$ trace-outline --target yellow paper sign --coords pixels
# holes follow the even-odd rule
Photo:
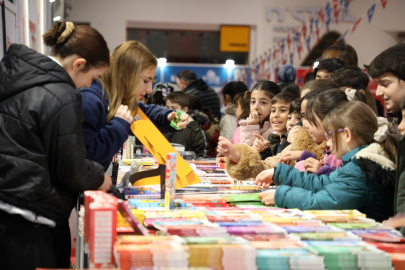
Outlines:
[[[167,153],[177,153],[177,152],[169,142],[143,112],[138,108],[138,115],[142,118],[132,123],[130,128],[133,133],[157,160],[159,164],[166,164]],[[196,184],[202,182],[194,172],[187,162],[178,154],[177,155],[176,187],[176,188],[180,188],[188,186],[192,184]],[[135,186],[148,185],[160,185],[160,176],[153,176],[155,177],[145,178],[134,183]]]
[[[225,52],[249,52],[249,34],[250,30],[249,26],[221,26],[220,35],[220,51]]]

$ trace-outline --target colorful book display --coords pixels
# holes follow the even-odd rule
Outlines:
[[[166,166],[166,170],[165,201],[165,209],[168,210],[173,210],[175,205],[174,206],[175,194],[176,180],[177,158],[177,154],[175,153],[170,153],[168,154],[167,155]]]

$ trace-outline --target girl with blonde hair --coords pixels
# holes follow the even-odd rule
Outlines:
[[[85,88],[81,89],[84,116],[83,130],[87,153],[87,158],[102,164],[107,171],[113,157],[119,150],[127,139],[130,132],[130,125],[134,120],[133,116],[139,108],[146,114],[162,133],[171,133],[177,131],[170,126],[170,122],[175,116],[175,112],[155,105],[146,105],[139,102],[147,93],[152,93],[152,85],[157,69],[157,58],[143,45],[137,41],[128,41],[121,44],[115,49],[110,58],[110,65],[101,78],[94,81],[89,88]],[[188,115],[182,119],[181,128],[186,128]]]

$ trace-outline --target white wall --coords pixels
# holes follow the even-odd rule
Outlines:
[[[99,30],[105,37],[111,51],[118,45],[126,40],[126,26],[154,27],[159,26],[175,29],[183,28],[218,29],[221,24],[235,24],[252,26],[251,41],[251,60],[266,51],[272,44],[273,36],[278,34],[273,32],[273,27],[276,23],[266,21],[266,7],[271,6],[277,6],[284,9],[291,9],[298,6],[323,6],[326,0],[252,0],[248,1],[244,0],[71,0],[72,9],[66,19],[79,22],[89,22],[91,26]],[[379,0],[371,24],[365,16],[353,35],[348,35],[345,40],[355,48],[359,56],[359,65],[368,64],[379,53],[385,49],[397,43],[397,39],[387,32],[403,31],[405,23],[405,0],[389,0],[385,10],[383,11]],[[354,0],[350,5],[349,14],[356,18],[365,13],[375,0]],[[285,22],[281,25],[297,27],[301,23],[293,18],[290,13],[286,12]],[[342,33],[354,23],[339,22],[338,27],[332,21],[331,30],[337,29]],[[307,52],[305,45],[301,59],[304,59]],[[297,57],[293,64],[297,67],[300,63]]]

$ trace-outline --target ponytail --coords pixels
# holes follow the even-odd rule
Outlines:
[[[78,55],[86,60],[85,72],[92,67],[108,66],[110,59],[107,44],[102,35],[96,30],[90,26],[82,25],[75,26],[72,22],[57,21],[54,26],[43,35],[43,38],[45,45],[52,48],[52,55],[60,57],[62,59],[72,55]]]

